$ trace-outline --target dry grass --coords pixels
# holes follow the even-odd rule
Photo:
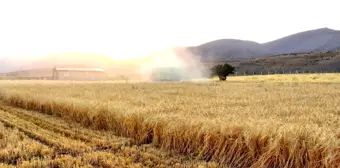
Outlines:
[[[189,158],[156,149],[149,145],[136,146],[130,139],[117,137],[110,132],[106,131],[99,131],[83,128],[75,123],[68,123],[60,119],[55,117],[24,110],[1,105],[0,112],[0,163],[0,167],[95,167],[200,167],[217,167],[217,163],[195,162]]]
[[[241,167],[337,167],[340,163],[340,85],[333,80],[338,81],[340,76],[333,75],[332,82],[313,83],[310,77],[294,75],[299,79],[298,81],[290,80],[291,76],[287,75],[287,78],[274,76],[272,80],[267,75],[265,80],[259,79],[243,80],[250,82],[236,82],[243,78],[237,77],[229,78],[234,82],[188,83],[128,84],[101,82],[84,83],[74,82],[44,82],[4,81],[0,83],[2,89],[0,97],[6,103],[10,105],[61,117],[67,121],[74,122],[93,129],[100,129],[112,131],[115,135],[132,138],[132,142],[139,145],[151,143],[155,147],[176,151],[191,157],[220,163],[220,166]],[[74,154],[85,153],[84,143],[68,142],[63,145],[51,144]],[[329,79],[322,75],[315,75],[320,79]],[[264,82],[267,81],[278,81],[278,77],[283,82]],[[252,80],[259,80],[263,82],[252,82]]]
[[[298,82],[319,83],[340,83],[340,73],[326,73],[324,74],[287,74],[281,75],[283,74],[273,75],[264,75],[244,76],[238,76],[230,77],[229,81],[236,81],[241,82],[239,81],[246,82],[286,82],[284,83],[291,82]]]

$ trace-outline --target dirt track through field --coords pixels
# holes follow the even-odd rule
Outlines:
[[[156,149],[150,145],[135,146],[133,140],[126,138],[118,137],[107,131],[100,131],[84,128],[76,123],[69,123],[57,117],[46,115],[39,113],[11,107],[0,103],[0,143],[4,148],[0,148],[0,166],[31,167],[98,167],[196,167],[200,166],[207,167],[218,167],[213,163],[206,163],[191,160],[183,156]]]

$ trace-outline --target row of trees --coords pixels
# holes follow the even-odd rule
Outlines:
[[[226,63],[224,64],[218,64],[211,68],[211,76],[214,77],[216,76],[219,77],[219,80],[224,81],[226,80],[228,75],[236,73],[235,72],[235,67],[232,66]],[[287,72],[286,70],[286,73],[325,73],[338,73],[340,72],[340,68],[335,69],[337,70],[327,71],[322,70],[317,71],[303,70],[292,70],[292,69]],[[283,69],[282,71],[278,70],[279,71],[275,70],[271,74],[285,74],[285,72]],[[250,73],[244,70],[244,75],[247,74],[252,74]],[[259,74],[258,72],[252,71],[253,76],[255,74]],[[260,74],[265,74],[265,71],[261,72]],[[267,71],[267,74],[270,74],[269,71]]]

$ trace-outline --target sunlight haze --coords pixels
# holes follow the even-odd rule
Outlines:
[[[326,27],[339,30],[340,26],[338,10],[339,3],[335,0],[316,1],[312,0],[298,0],[273,1],[267,0],[211,1],[188,1],[174,1],[148,0],[140,1],[136,0],[114,1],[65,0],[53,1],[34,0],[28,1],[20,0],[0,1],[0,20],[1,24],[0,31],[0,57],[22,58],[43,56],[51,54],[70,52],[77,52],[103,54],[115,59],[139,58],[168,47],[175,46],[192,46],[218,39],[230,38],[255,41],[261,43],[270,41],[284,36],[302,31]]]

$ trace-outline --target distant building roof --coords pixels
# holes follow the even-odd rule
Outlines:
[[[91,71],[100,72],[104,72],[104,69],[100,68],[54,68],[54,70],[59,71]]]

